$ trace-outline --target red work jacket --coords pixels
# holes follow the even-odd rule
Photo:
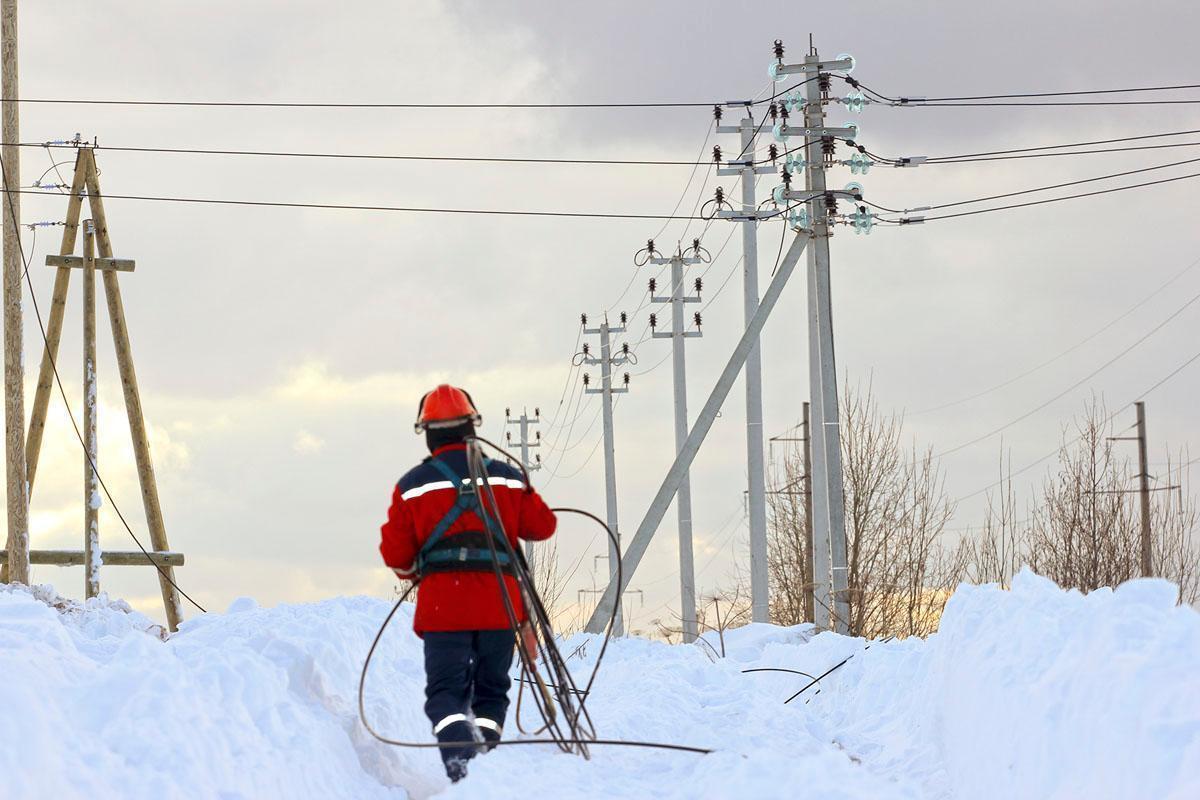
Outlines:
[[[384,562],[402,577],[416,580],[416,557],[427,539],[458,499],[457,488],[430,461],[438,458],[459,476],[468,477],[464,444],[444,446],[402,477],[395,488],[386,523],[382,527],[380,549]],[[419,634],[429,631],[491,630],[511,627],[495,573],[480,571],[452,571],[427,574],[418,585],[414,630]],[[488,464],[489,484],[494,494],[503,526],[512,547],[517,549],[519,539],[536,541],[548,539],[555,531],[557,519],[537,492],[527,485],[520,470],[506,463],[495,461]],[[466,511],[446,530],[446,537],[462,531],[482,530],[483,524],[476,514]],[[525,620],[525,611],[515,579],[505,574],[504,583],[519,622]]]

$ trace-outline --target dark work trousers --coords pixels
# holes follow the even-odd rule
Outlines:
[[[427,680],[425,711],[434,727],[454,715],[473,713],[474,717],[493,721],[498,728],[503,726],[509,704],[507,693],[511,682],[508,674],[514,655],[515,636],[511,629],[499,630],[424,632],[424,655]]]

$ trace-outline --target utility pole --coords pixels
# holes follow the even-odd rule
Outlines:
[[[810,390],[813,458],[812,471],[814,542],[814,585],[817,626],[845,634],[849,631],[848,575],[838,397],[833,338],[829,242],[838,193],[827,191],[826,170],[834,165],[834,152],[837,139],[854,139],[858,129],[825,126],[825,106],[829,100],[830,71],[852,69],[855,61],[847,56],[823,63],[813,47],[801,64],[784,64],[782,42],[775,42],[776,62],[770,71],[778,81],[791,74],[817,78],[804,84],[803,127],[788,126],[785,109],[782,122],[774,127],[777,138],[785,141],[791,134],[804,137],[800,159],[791,160],[806,173],[806,192],[800,195],[786,190],[781,193],[786,200],[803,200],[807,206],[805,225],[811,232],[812,246],[809,250],[809,312]]]
[[[606,521],[616,540],[609,543],[609,561],[610,583],[616,583],[621,556],[616,489],[614,432],[613,427],[613,395],[628,392],[629,374],[625,373],[622,387],[613,388],[612,368],[628,362],[628,345],[624,348],[621,355],[613,358],[611,335],[626,333],[627,316],[622,312],[619,326],[611,326],[606,315],[600,326],[595,328],[587,328],[587,314],[581,316],[585,335],[599,335],[601,354],[598,359],[589,354],[589,349],[585,344],[583,365],[599,365],[601,369],[601,389],[589,388],[590,378],[586,372],[583,377],[586,394],[602,394],[602,410],[605,465]],[[622,603],[618,601],[612,630],[614,636],[624,636]]]
[[[757,339],[747,357],[745,368],[748,501],[752,622],[769,622],[769,585],[763,416],[761,351]],[[758,126],[753,119],[752,106],[746,105],[746,116],[735,126],[717,126],[717,133],[739,133],[740,149],[738,158],[726,161],[726,167],[718,167],[718,175],[740,175],[742,195],[741,215],[729,218],[741,220],[742,226],[744,293],[744,323],[748,328],[759,305],[757,250],[757,228],[759,220],[755,190],[758,175],[774,173],[774,166],[755,166],[755,145]],[[721,110],[719,106],[713,110],[719,122]]]
[[[85,598],[92,598],[99,594],[99,575],[102,558],[99,542],[98,513],[101,501],[97,462],[98,456],[97,410],[98,404],[96,361],[96,286],[95,231],[93,220],[85,220],[83,284],[84,306],[84,394],[83,429],[85,442],[84,471],[84,536]]]
[[[21,282],[23,264],[19,238],[20,208],[19,129],[19,105],[17,0],[0,0],[0,89],[3,93],[2,126],[3,177],[6,206],[3,210],[3,277],[7,517],[8,532],[7,541],[9,581],[30,584],[28,505],[24,424],[22,299]]]
[[[1138,490],[1117,490],[1105,493],[1127,494],[1136,491],[1140,496],[1140,518],[1141,522],[1139,563],[1141,575],[1145,577],[1152,577],[1154,573],[1153,563],[1150,496],[1151,492],[1180,490],[1180,485],[1168,485],[1151,488],[1149,482],[1151,477],[1148,470],[1148,450],[1144,401],[1136,401],[1136,436],[1125,436],[1107,437],[1107,441],[1127,441],[1134,440],[1138,443],[1139,485]]]
[[[537,455],[534,460],[530,459],[530,450],[541,447],[541,433],[536,431],[536,440],[530,443],[529,436],[529,426],[540,424],[540,408],[535,408],[535,416],[531,419],[524,408],[520,417],[516,419],[511,419],[511,409],[505,408],[506,425],[514,425],[518,427],[520,455],[521,463],[526,472],[533,472],[541,469],[541,456]],[[525,544],[526,556],[532,568],[533,558],[533,542],[527,540]],[[511,444],[512,440],[511,431],[506,431],[506,443]]]
[[[815,622],[815,599],[813,583],[815,571],[814,563],[813,508],[811,445],[810,416],[810,403],[806,401],[803,405],[802,427],[803,431],[803,462],[805,475],[804,504],[805,534],[805,564],[804,573],[805,585],[804,600],[805,622]]]
[[[1143,577],[1149,577],[1153,575],[1151,540],[1150,498],[1145,410],[1144,401],[1136,401],[1137,436],[1139,452],[1139,487],[1141,514],[1141,573]]]
[[[658,331],[656,314],[649,315],[653,338],[671,338],[674,388],[674,432],[677,455],[682,449],[689,434],[687,409],[685,339],[702,336],[700,313],[695,314],[695,330],[685,330],[684,309],[686,303],[700,303],[700,278],[696,279],[695,294],[689,294],[684,284],[684,267],[702,263],[700,241],[696,239],[687,257],[680,248],[672,257],[654,256],[653,242],[648,243],[650,252],[647,263],[655,265],[670,264],[671,291],[669,296],[655,295],[656,283],[654,279],[650,279],[650,300],[656,303],[670,303],[672,316],[671,332]],[[698,636],[696,602],[690,474],[685,471],[675,497],[677,514],[680,575],[682,635],[684,643],[692,643]]]

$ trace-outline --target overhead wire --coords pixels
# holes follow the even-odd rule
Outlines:
[[[1101,327],[1068,348],[1028,369],[1002,382],[975,393],[950,402],[908,413],[909,416],[916,416],[951,408],[987,395],[1004,388],[1058,361],[1109,330],[1122,320],[1147,303],[1200,264],[1199,257],[1149,294]]]
[[[952,505],[958,505],[964,501],[985,493],[1008,482],[1011,478],[1024,473],[1060,453],[1063,448],[1071,445],[1081,440],[1085,434],[1081,434],[1070,440],[1062,443],[1053,450],[1037,459],[1014,471],[1009,471],[1004,478],[955,499]],[[1140,398],[1148,396],[1171,380],[1200,359],[1199,350],[1165,376],[1143,391],[1135,396]],[[1130,401],[1114,411],[1102,421],[1101,425],[1107,425],[1121,413],[1133,407],[1134,402]]]
[[[1037,413],[1081,386],[1115,363],[1151,337],[1193,305],[1200,300],[1200,293],[1197,293],[1153,328],[1097,368],[1052,397],[1014,419],[982,435],[936,454],[933,458],[941,458],[991,438],[1005,430]]]
[[[461,215],[482,215],[605,219],[662,220],[682,219],[674,215],[595,212],[579,212],[538,210],[482,209],[377,205],[273,201],[145,195],[113,194],[105,193],[104,199],[228,206],[387,212],[454,214]],[[21,188],[11,193],[43,196],[47,193]]]

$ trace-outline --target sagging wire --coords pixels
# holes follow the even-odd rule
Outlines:
[[[500,593],[515,636],[521,629],[500,565],[499,553],[505,553],[513,566],[515,580],[535,635],[537,654],[552,677],[550,682],[541,681],[534,658],[524,646],[516,646],[522,665],[522,681],[533,681],[540,691],[532,693],[550,735],[546,738],[499,740],[491,745],[554,744],[564,752],[590,757],[588,748],[593,745],[629,746],[709,754],[710,749],[674,744],[598,738],[586,705],[612,635],[617,612],[614,606],[595,665],[585,686],[581,690],[576,684],[555,642],[551,620],[539,597],[521,547],[513,547],[503,526],[494,492],[488,480],[482,444],[499,453],[521,470],[528,486],[529,476],[522,463],[501,447],[481,437],[468,439],[467,462],[470,481],[480,488],[478,515],[489,533],[488,544]],[[394,605],[376,634],[363,665],[358,692],[359,720],[375,739],[386,744],[409,748],[478,748],[483,744],[477,741],[449,742],[407,742],[382,735],[370,724],[365,707],[365,685],[370,664],[381,638],[400,607],[416,587],[413,583]],[[601,519],[586,511],[561,507],[552,509],[556,513],[571,513],[586,517],[604,528],[615,547],[616,536]],[[555,703],[566,721],[565,727],[559,724]],[[617,569],[618,586],[623,577],[619,563]]]

